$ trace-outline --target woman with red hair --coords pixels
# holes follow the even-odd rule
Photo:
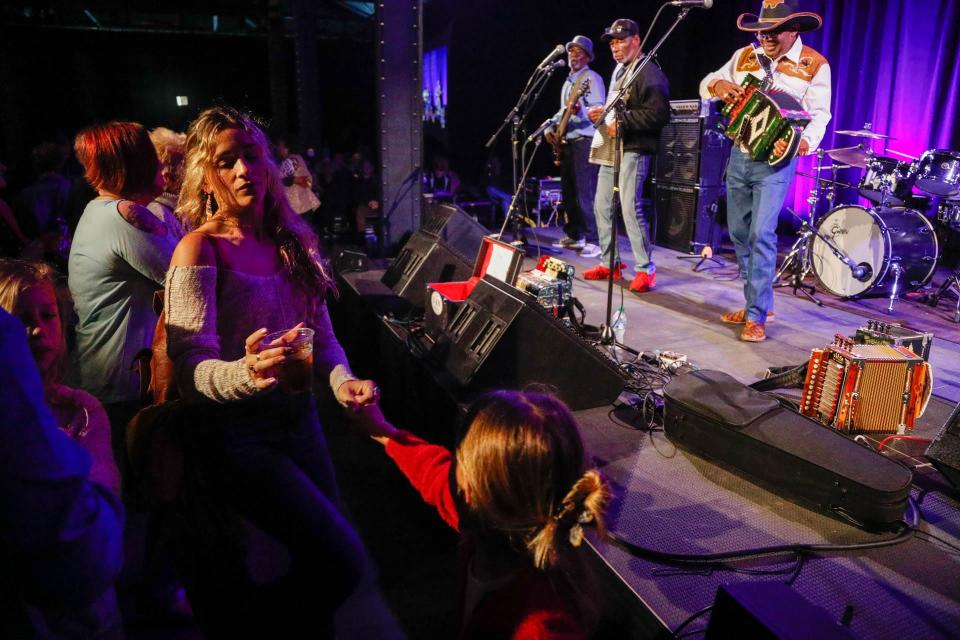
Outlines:
[[[96,396],[104,405],[111,420],[114,452],[123,469],[122,441],[125,425],[139,407],[139,378],[130,366],[139,351],[150,348],[157,318],[152,306],[153,293],[161,288],[176,242],[164,225],[146,207],[162,190],[159,160],[146,130],[140,123],[112,122],[86,128],[76,136],[75,152],[85,171],[85,178],[99,194],[86,207],[79,221],[69,258],[69,286],[79,318],[75,359],[72,366],[75,385]]]

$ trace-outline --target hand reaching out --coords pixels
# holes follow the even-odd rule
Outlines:
[[[353,425],[363,433],[369,436],[382,444],[386,445],[387,441],[395,437],[398,431],[398,429],[388,422],[377,404],[370,404],[365,406],[361,406],[357,411],[349,413],[349,419]]]
[[[362,407],[370,405],[375,405],[379,397],[379,389],[374,381],[370,380],[348,380],[340,385],[335,394],[338,401],[354,412],[359,411]]]

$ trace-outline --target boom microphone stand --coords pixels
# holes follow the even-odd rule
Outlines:
[[[639,63],[631,74],[621,85],[616,96],[606,106],[596,122],[597,126],[604,126],[605,117],[613,110],[615,114],[616,127],[613,174],[612,224],[610,246],[610,258],[605,323],[601,325],[600,336],[600,344],[611,345],[615,340],[612,328],[612,314],[614,279],[614,267],[619,266],[618,239],[619,216],[622,212],[619,183],[621,158],[623,153],[623,119],[626,103],[626,96],[636,79],[680,23],[685,19],[690,11],[690,7],[683,7],[674,22],[667,31]],[[646,33],[651,32],[657,18]]]
[[[542,68],[538,66],[528,80],[517,102],[507,115],[497,130],[486,143],[485,147],[491,149],[500,135],[509,123],[511,130],[511,141],[512,173],[514,197],[511,203],[510,210],[506,212],[504,223],[500,233],[501,240],[508,223],[513,220],[513,229],[514,241],[519,241],[521,234],[521,220],[516,211],[517,197],[518,191],[521,186],[520,179],[522,164],[520,157],[520,147],[523,136],[523,125],[531,109],[535,103],[547,81],[556,69],[563,65],[554,63]]]

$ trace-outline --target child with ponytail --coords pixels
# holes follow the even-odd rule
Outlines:
[[[574,599],[572,573],[577,565],[576,551],[583,538],[583,526],[590,524],[603,533],[603,512],[611,494],[598,471],[584,469],[584,450],[576,422],[566,405],[551,395],[531,392],[496,391],[479,398],[466,417],[467,429],[454,454],[386,423],[376,406],[366,409],[368,428],[427,502],[435,506],[446,523],[461,533],[460,620],[459,638],[570,639],[587,637],[590,625]]]

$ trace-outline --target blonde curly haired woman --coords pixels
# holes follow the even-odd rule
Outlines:
[[[306,617],[316,637],[329,633],[333,612],[357,585],[363,571],[363,550],[355,533],[340,512],[335,479],[312,392],[295,393],[280,383],[294,357],[285,337],[268,345],[263,340],[269,331],[312,328],[313,372],[328,382],[335,399],[352,410],[377,401],[376,384],[355,378],[331,326],[325,299],[334,287],[329,271],[318,250],[315,236],[290,208],[264,132],[250,116],[227,106],[206,109],[188,129],[185,151],[185,173],[177,212],[193,230],[177,246],[167,275],[165,304],[169,353],[174,362],[175,376],[182,398],[203,406],[210,416],[194,433],[200,466],[215,495],[287,547],[292,557],[291,571],[283,581],[255,594],[251,611],[237,611],[237,615],[265,614],[276,633],[279,625],[289,625],[290,633],[303,633]]]

